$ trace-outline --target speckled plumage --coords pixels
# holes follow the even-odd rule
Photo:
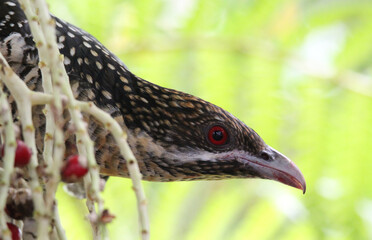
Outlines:
[[[265,164],[275,160],[277,152],[265,144],[263,140],[254,131],[232,115],[219,107],[194,96],[174,90],[161,87],[144,80],[131,73],[121,61],[90,34],[64,21],[54,17],[56,21],[57,39],[60,51],[64,56],[65,67],[75,96],[80,100],[92,101],[99,107],[110,113],[129,133],[128,141],[138,160],[141,171],[145,180],[164,181],[206,179],[237,178],[255,177],[270,178],[247,163],[262,160]],[[31,89],[41,91],[41,74],[37,67],[38,55],[25,17],[15,0],[1,1],[0,12],[0,50],[16,73],[24,80]],[[95,142],[97,161],[101,167],[101,174],[128,177],[125,160],[120,157],[119,152],[110,134],[91,118],[87,117],[89,124],[90,134]],[[208,140],[208,130],[214,125],[223,126],[227,131],[229,136],[225,144],[216,146]],[[34,110],[34,120],[37,130],[39,152],[41,152],[45,121],[40,107]],[[74,146],[72,134],[66,132],[66,146]],[[69,151],[74,151],[74,147],[67,147]],[[66,112],[66,127],[68,122],[68,116]]]

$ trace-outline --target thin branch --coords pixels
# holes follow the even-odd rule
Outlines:
[[[22,129],[23,137],[27,146],[32,149],[32,154],[30,162],[28,166],[28,171],[31,179],[29,183],[32,190],[32,194],[35,208],[35,217],[38,223],[38,227],[43,227],[48,229],[48,225],[45,225],[45,209],[42,192],[42,188],[39,182],[38,174],[36,169],[38,166],[37,152],[35,140],[35,132],[32,120],[32,108],[30,95],[28,89],[26,90],[24,89],[22,84],[18,84],[17,80],[19,79],[18,77],[12,70],[2,55],[0,55],[0,68],[2,69],[0,72],[0,76],[2,80],[10,91],[16,102],[22,125]],[[47,236],[40,235],[40,239],[47,239]]]
[[[0,191],[0,236],[3,236],[4,240],[11,240],[11,235],[6,224],[5,211],[4,211],[9,189],[10,183],[11,174],[13,173],[14,163],[16,144],[13,121],[9,105],[5,94],[3,91],[1,85],[0,90],[0,121],[1,125],[5,127],[5,134],[4,134],[6,150],[4,153],[3,162],[3,170],[1,174]],[[0,72],[4,71],[3,70],[0,64]],[[4,76],[0,75],[1,79]]]
[[[55,228],[57,231],[58,236],[60,240],[67,240],[67,238],[61,222],[60,219],[58,209],[57,201],[55,201],[54,211],[54,215],[53,220],[54,218],[54,224]]]
[[[48,177],[45,190],[45,201],[46,217],[44,222],[45,226],[38,225],[38,236],[47,236],[49,228],[45,227],[50,225],[54,214],[53,213],[54,198],[60,178],[60,169],[62,164],[64,153],[64,138],[62,128],[60,121],[62,120],[62,106],[61,97],[58,89],[54,92],[51,79],[51,69],[54,67],[52,62],[54,53],[48,49],[48,43],[46,42],[46,38],[38,22],[39,18],[36,14],[39,10],[34,6],[32,6],[31,2],[27,0],[20,0],[21,4],[23,5],[26,16],[29,20],[29,24],[34,37],[34,41],[37,43],[39,56],[40,60],[39,64],[42,75],[42,84],[45,92],[48,93],[53,94],[53,109],[49,104],[45,106],[46,126],[46,130],[44,140],[44,149],[43,156],[47,167],[45,171]]]
[[[127,142],[127,135],[122,129],[118,122],[113,119],[110,115],[90,102],[79,102],[81,110],[91,115],[101,122],[106,129],[112,134],[119,147],[121,154],[126,160],[128,170],[133,184],[133,188],[135,192],[137,201],[137,205],[139,213],[140,221],[142,229],[141,230],[142,239],[149,239],[149,221],[147,211],[147,205],[145,196],[141,181],[142,176],[139,170],[138,163]]]

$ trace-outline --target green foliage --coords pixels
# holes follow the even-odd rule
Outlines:
[[[326,1],[264,0],[257,1],[202,0],[143,0],[139,1],[127,0],[68,0],[64,1],[50,0],[51,9],[54,14],[90,32],[121,58],[135,74],[160,85],[188,92],[212,102],[228,110],[257,131],[267,143],[290,157],[304,173],[308,186],[308,192],[303,196],[299,191],[274,182],[259,180],[235,180],[206,182],[162,183],[145,183],[152,226],[152,239],[237,239],[372,239],[372,85],[371,72],[372,34],[371,29],[372,3],[368,1],[341,0]],[[109,226],[111,239],[138,239],[135,201],[129,180],[116,178],[109,181],[104,193],[107,207],[118,217]],[[84,223],[83,202],[71,200],[60,190],[59,199],[62,219],[70,239],[90,239],[85,229],[90,226]]]

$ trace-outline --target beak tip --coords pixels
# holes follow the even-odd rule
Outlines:
[[[303,194],[307,193],[306,192],[306,183],[304,177],[300,171],[299,170],[300,176],[294,177],[292,177],[293,182],[295,182],[295,187],[303,191]]]
[[[306,185],[304,185],[302,189],[303,191],[303,196],[306,192]]]
[[[306,192],[306,183],[304,178],[302,174],[302,172],[299,178],[292,178],[292,181],[293,179],[295,183],[296,181],[295,186],[295,187],[303,191],[303,194],[307,193]]]
[[[296,182],[295,184],[296,188],[297,188],[303,191],[303,196],[306,192],[306,184],[305,179],[304,179],[302,174],[301,173],[301,178],[299,179],[294,178],[295,182]]]
[[[278,181],[285,184],[296,188],[302,190],[304,195],[306,192],[306,182],[304,177],[302,173],[298,167],[289,159],[285,156],[276,150],[270,147],[270,149],[275,157],[274,159],[275,161],[271,165],[273,166],[267,166],[272,169],[271,170],[271,179],[274,180]]]
[[[292,181],[293,185],[291,184],[286,183],[289,185],[299,189],[303,191],[303,194],[307,193],[306,192],[306,184],[303,178],[303,181],[300,181],[294,178],[292,178],[293,182]]]

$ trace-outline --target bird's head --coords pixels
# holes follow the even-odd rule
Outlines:
[[[126,122],[133,137],[129,139],[140,164],[141,171],[145,180],[158,181],[207,180],[234,178],[255,178],[272,179],[305,191],[306,185],[303,175],[295,164],[282,154],[267,145],[257,133],[231,114],[221,108],[194,96],[173,90],[161,88],[155,85],[149,85],[144,81],[145,86],[141,86],[136,93],[138,97],[134,97],[129,101],[132,107],[132,114],[124,113]]]
[[[128,132],[129,143],[138,160],[141,171],[145,180],[164,181],[239,178],[258,178],[271,179],[301,189],[305,192],[306,186],[304,178],[299,169],[286,157],[266,144],[257,133],[232,115],[219,107],[194,96],[177,91],[160,87],[134,76],[120,60],[89,34],[55,17],[59,49],[65,58],[65,67],[69,75],[74,92],[79,99],[92,101],[101,108],[106,109],[122,121],[124,119]],[[9,17],[5,22],[11,24],[7,28],[1,27],[0,38],[7,38],[8,42],[0,45],[1,52],[8,56],[17,72],[32,88],[38,78],[41,83],[37,63],[37,52],[31,37],[25,17],[17,1],[7,1],[2,4],[0,13]],[[106,139],[102,141],[96,140],[97,159],[101,166],[101,174],[127,176],[129,172],[120,165],[122,158],[115,162],[113,146],[109,144],[102,144]],[[95,139],[106,138],[106,132],[101,130],[96,132],[92,130],[92,135]]]

